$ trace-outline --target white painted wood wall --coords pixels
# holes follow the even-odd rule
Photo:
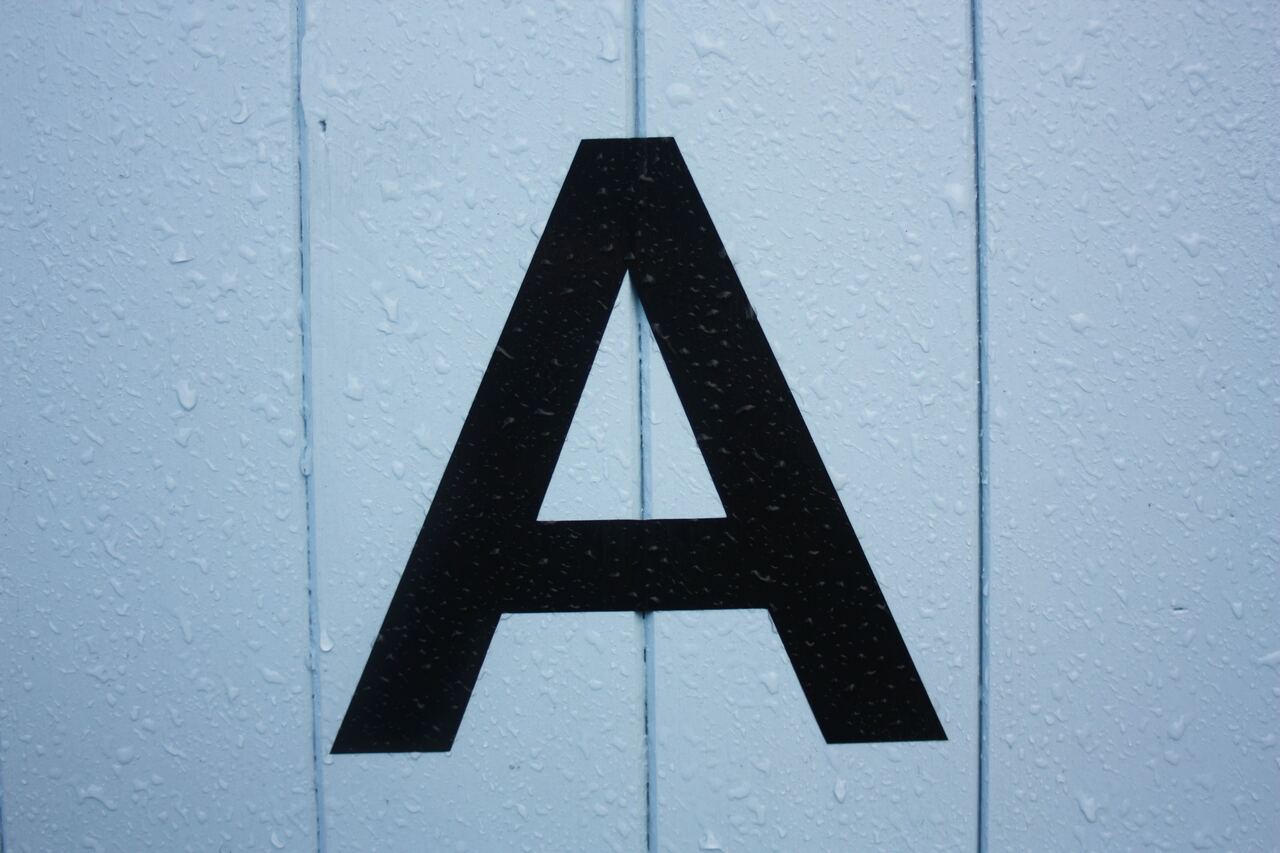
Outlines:
[[[1269,3],[810,2],[399,3],[1,3],[0,63],[0,841],[4,850],[697,850],[1276,849],[1280,842],[1280,384],[1280,61],[1280,17]],[[578,140],[632,134],[676,137],[798,401],[951,739],[938,743],[826,746],[764,612],[515,616],[503,620],[451,754],[328,756],[327,751]],[[719,511],[669,380],[627,293],[618,303],[543,512],[559,518],[701,516]]]

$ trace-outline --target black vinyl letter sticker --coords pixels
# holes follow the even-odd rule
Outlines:
[[[792,395],[673,138],[586,140],[580,144],[457,441],[333,746],[333,753],[440,752],[451,748],[501,613],[525,612],[638,611],[768,608],[826,742],[840,743],[945,739],[944,731]],[[536,520],[625,273],[629,272],[724,509],[725,518],[658,520],[540,521]]]

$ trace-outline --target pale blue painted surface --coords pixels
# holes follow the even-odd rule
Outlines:
[[[851,9],[797,3],[387,6],[352,11],[329,1],[230,8],[3,5],[0,170],[0,791],[4,849],[570,850],[973,849],[978,841],[978,360],[970,7],[940,2]],[[1280,767],[1275,756],[1278,624],[1277,231],[1280,214],[1274,9],[1244,2],[1228,8],[984,2],[978,11],[988,278],[990,613],[986,841],[990,849],[1274,849],[1280,841]],[[319,747],[331,740],[578,139],[635,132],[677,136],[949,732],[947,744],[824,746],[764,613],[659,614],[649,639],[633,614],[515,617],[502,622],[452,755],[317,757],[308,658],[319,660]],[[621,299],[543,513],[549,518],[704,515],[718,510],[670,385],[638,335],[633,302]],[[299,197],[309,210],[311,455],[303,450]],[[311,587],[303,470],[314,471]],[[299,188],[296,119],[304,121],[306,188]],[[294,74],[298,10],[307,36]]]
[[[424,5],[370,11],[340,2],[310,3],[303,57],[303,94],[312,171],[311,269],[317,564],[321,649],[322,746],[330,745],[580,138],[626,135],[629,119],[629,18],[622,9],[501,6],[443,10]],[[324,760],[325,810],[330,850],[644,850],[646,843],[643,645],[640,618],[630,613],[509,617],[500,623],[451,754],[341,755]],[[639,516],[637,378],[632,300],[622,298],[543,509],[543,517]]]
[[[306,514],[301,459],[297,166],[293,128],[292,9],[287,3],[240,6],[5,3],[0,11],[0,379],[0,726],[5,845],[8,851],[308,850],[315,842],[307,636]]]
[[[978,568],[976,544],[978,510],[971,64],[967,7],[956,4],[837,9],[804,4],[744,6],[731,13],[721,4],[654,1],[646,4],[649,132],[676,137],[861,541],[950,739],[944,743],[836,745],[824,743],[769,618],[763,611],[657,615],[658,836],[661,850],[967,849],[976,841]],[[701,461],[673,451],[664,439],[680,405],[671,393],[654,395],[654,511],[676,514],[694,502],[686,473]]]
[[[1067,4],[984,0],[981,16],[985,96],[991,436],[990,849],[1277,849],[1280,842],[1280,764],[1277,753],[1280,646],[1280,393],[1280,301],[1277,290],[1280,130],[1274,5]]]

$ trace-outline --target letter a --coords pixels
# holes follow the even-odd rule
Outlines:
[[[946,739],[943,729],[800,413],[674,139],[584,140],[577,151],[456,444],[334,743],[333,753],[440,752],[451,748],[501,613],[520,612],[639,611],[768,608],[822,733],[829,743]],[[724,518],[660,520],[537,521],[539,510],[624,277],[629,272],[724,509]]]

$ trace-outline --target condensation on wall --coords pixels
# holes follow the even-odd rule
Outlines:
[[[0,42],[0,360],[0,834],[5,850],[425,850],[1274,849],[1280,842],[1280,761],[1277,757],[1280,376],[1277,19],[1270,6],[1013,2],[824,5],[807,3],[350,4],[6,4]],[[499,624],[452,753],[332,756],[327,753],[579,139],[674,135],[806,421],[949,737],[945,742],[825,745],[766,611],[508,616]],[[647,323],[623,288],[541,512],[544,518],[682,518],[722,512]]]

